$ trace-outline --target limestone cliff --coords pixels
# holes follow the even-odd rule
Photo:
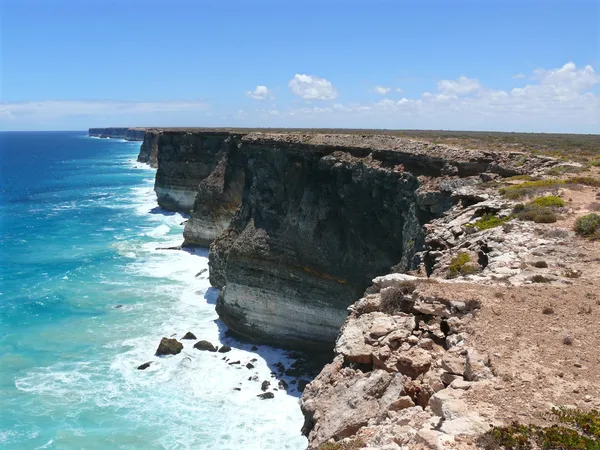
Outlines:
[[[157,156],[158,152],[158,142],[161,131],[154,129],[145,129],[143,140],[137,160],[139,162],[146,163],[155,168],[158,166]]]
[[[216,308],[231,330],[252,338],[295,347],[331,347],[346,314],[346,307],[359,297],[375,276],[414,268],[422,262],[416,254],[423,250],[425,232],[423,226],[461,200],[460,189],[481,181],[479,175],[497,176],[524,173],[531,169],[520,154],[467,151],[390,136],[305,133],[277,133],[218,130],[160,130],[156,143],[158,168],[155,187],[160,207],[192,213],[184,231],[185,245],[210,245],[210,281],[222,291]],[[144,151],[148,155],[149,134]]]
[[[157,162],[158,166],[155,183],[158,205],[168,210],[188,213],[192,210],[201,182],[215,171],[221,158],[227,153],[231,140],[230,132],[213,131],[195,132],[164,129],[159,132],[156,145]]]
[[[144,136],[145,128],[124,128],[113,127],[111,128],[89,128],[88,135],[92,137],[109,138],[116,138],[128,140],[133,141],[140,141],[144,140]]]

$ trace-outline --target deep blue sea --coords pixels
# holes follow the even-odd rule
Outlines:
[[[260,384],[247,378],[256,374],[260,380],[269,379],[274,360],[287,361],[284,352],[264,346],[251,353],[250,345],[228,340],[214,310],[215,293],[209,287],[208,274],[196,275],[208,266],[206,251],[188,252],[156,249],[181,244],[184,217],[157,209],[153,186],[155,170],[135,162],[141,143],[89,138],[82,132],[10,133],[0,133],[0,449],[304,449],[307,441],[298,433],[303,420],[298,404],[298,392],[277,391],[273,400],[259,400]],[[232,366],[221,360],[224,355],[194,350],[192,341],[185,341],[182,354],[161,359],[153,356],[162,336],[180,337],[190,330],[200,339],[229,343],[236,348],[226,356],[243,364]],[[148,361],[154,362],[146,371],[137,370],[137,366]],[[256,357],[252,371],[243,365]]]

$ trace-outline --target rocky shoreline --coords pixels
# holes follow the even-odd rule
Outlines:
[[[480,448],[477,439],[492,425],[523,417],[516,406],[506,403],[504,409],[494,408],[494,397],[499,391],[519,405],[517,393],[545,374],[551,387],[536,385],[539,398],[525,409],[531,421],[536,408],[565,404],[600,407],[600,380],[593,382],[599,362],[583,337],[577,343],[576,363],[569,352],[554,352],[576,369],[543,370],[542,349],[533,355],[519,347],[519,341],[539,349],[541,333],[522,334],[530,325],[522,319],[533,313],[533,322],[551,319],[527,308],[509,324],[502,317],[522,308],[524,303],[563,299],[568,304],[575,292],[594,303],[598,277],[598,243],[584,242],[571,231],[576,212],[589,210],[588,201],[598,195],[596,186],[566,187],[559,194],[573,203],[564,209],[557,226],[513,220],[517,201],[504,197],[498,187],[530,176],[542,176],[562,163],[551,158],[515,152],[468,150],[388,135],[227,130],[147,129],[138,160],[157,167],[155,189],[160,207],[191,214],[184,231],[184,246],[209,246],[210,283],[219,290],[217,313],[233,333],[257,342],[298,349],[327,350],[334,347],[335,357],[306,388],[300,404],[306,419],[303,429],[312,450],[337,442],[338,448],[465,448]],[[599,307],[590,308],[576,326],[581,336],[592,334]],[[508,341],[517,337],[517,344],[490,343],[489,335]],[[499,222],[488,228],[479,222],[491,218]],[[541,282],[548,297],[539,297]],[[581,375],[584,362],[591,373]]]

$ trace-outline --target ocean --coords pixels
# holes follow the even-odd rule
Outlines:
[[[286,352],[266,346],[253,347],[228,337],[214,310],[216,294],[208,282],[207,250],[191,252],[156,249],[181,244],[184,216],[158,209],[153,189],[155,170],[135,162],[141,142],[88,138],[85,132],[0,132],[0,449],[304,449],[308,441],[299,434],[303,419],[298,403],[300,393],[291,385],[288,392],[278,388],[273,399],[259,400],[261,381],[277,382],[270,376],[276,361],[289,365],[293,360]],[[162,336],[180,338],[188,331],[215,344],[226,343],[235,348],[226,355],[195,350],[192,341],[182,341],[185,349],[178,355],[159,358],[153,356]],[[149,369],[138,371],[137,366],[152,360]],[[231,365],[221,358],[226,357],[241,364]]]

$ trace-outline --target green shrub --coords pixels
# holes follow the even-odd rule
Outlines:
[[[485,214],[474,223],[470,223],[464,226],[471,228],[476,228],[480,231],[497,227],[512,219],[512,216],[499,217],[495,215],[491,214]]]
[[[566,180],[566,183],[571,184],[578,184],[585,185],[593,187],[600,187],[600,179],[595,178],[590,176],[580,176],[576,177],[572,177]]]
[[[514,209],[514,214],[517,219],[525,221],[532,221],[536,223],[553,223],[557,221],[558,217],[554,211],[551,208],[538,206],[534,204],[517,204]]]
[[[477,268],[472,262],[471,256],[467,253],[464,252],[459,254],[452,259],[448,268],[448,278],[454,278],[461,275],[467,275],[472,274],[477,272]]]
[[[565,201],[561,198],[557,196],[553,195],[545,196],[536,198],[532,203],[533,205],[541,207],[563,207],[566,205]]]
[[[595,159],[591,161],[587,164],[591,167],[600,167],[600,159]]]
[[[518,199],[527,196],[531,196],[538,192],[542,192],[556,188],[565,184],[564,180],[550,179],[544,180],[529,181],[505,187],[500,189],[501,194],[510,199]]]
[[[600,412],[596,410],[586,412],[576,409],[558,408],[560,409],[552,409],[552,414],[547,418],[559,423],[546,427],[542,427],[534,425],[522,425],[515,421],[511,425],[502,427],[494,427],[478,439],[478,444],[486,450],[503,448],[507,450],[529,450],[534,448],[564,450],[600,450]]]
[[[576,220],[575,226],[575,230],[577,234],[588,237],[598,237],[600,234],[600,215],[595,213],[591,213],[580,217]]]
[[[583,167],[580,167],[572,165],[564,165],[560,166],[557,166],[550,169],[546,172],[546,174],[555,176],[562,175],[566,173],[577,173],[581,172],[585,170]]]

